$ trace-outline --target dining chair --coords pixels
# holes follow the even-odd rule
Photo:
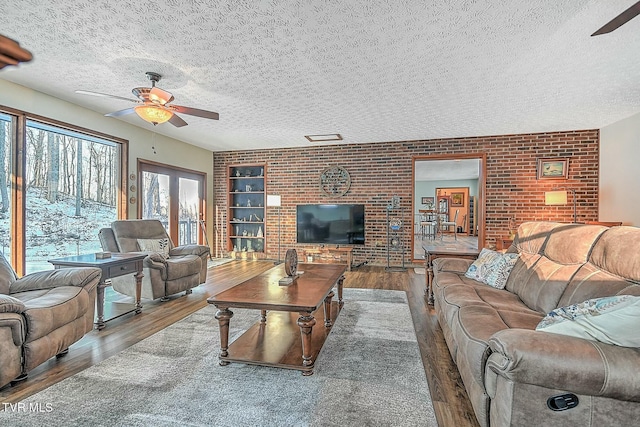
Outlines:
[[[459,213],[459,209],[456,209],[453,221],[443,221],[440,223],[441,231],[441,239],[443,238],[443,234],[442,231],[446,228],[447,231],[449,231],[449,227],[453,225],[454,231],[454,239],[457,240],[457,218]]]

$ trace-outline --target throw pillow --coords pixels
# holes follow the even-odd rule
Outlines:
[[[587,300],[581,303],[555,309],[545,316],[537,326],[536,330],[577,337],[609,344],[627,347],[640,347],[640,335],[638,331],[640,327],[640,296],[622,295]]]
[[[169,258],[169,251],[170,247],[168,238],[159,238],[154,239],[137,239],[138,245],[141,251],[146,252],[156,252],[162,254],[165,258]]]
[[[470,265],[464,275],[469,278],[474,279],[481,282],[486,283],[486,277],[489,272],[489,267],[497,258],[501,256],[500,253],[483,247],[477,259]]]
[[[488,272],[483,283],[498,289],[504,289],[508,278],[518,258],[519,254],[517,253],[505,253],[495,259],[487,268]]]

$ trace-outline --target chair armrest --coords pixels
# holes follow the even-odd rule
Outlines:
[[[172,248],[169,253],[170,256],[193,255],[201,256],[205,254],[209,254],[210,249],[208,246],[193,244],[188,244],[190,245],[185,245]]]
[[[99,281],[101,274],[101,270],[97,268],[87,267],[81,267],[77,268],[66,268],[51,270],[41,271],[29,274],[15,281],[10,287],[10,294],[34,290],[47,289],[63,286],[77,286],[81,287],[92,286],[96,286]]]
[[[26,307],[22,301],[13,297],[4,294],[0,294],[0,313],[15,313],[19,314],[25,311]]]
[[[489,346],[492,352],[488,359],[485,379],[488,395],[495,396],[496,377],[501,376],[511,381],[567,391],[580,394],[640,402],[640,377],[637,373],[637,368],[640,364],[640,349],[616,346],[574,337],[533,330],[511,329],[497,332],[489,339]]]
[[[144,260],[144,265],[151,268],[160,269],[164,269],[166,266],[166,262],[167,256],[163,254],[156,252],[150,252]]]

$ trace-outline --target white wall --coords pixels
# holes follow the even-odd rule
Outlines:
[[[101,114],[95,112],[10,82],[0,79],[0,105],[20,110],[124,139],[129,140],[129,154],[128,158],[129,168],[127,176],[132,173],[137,173],[136,167],[138,158],[176,166],[206,173],[207,177],[207,224],[213,224],[213,207],[211,203],[213,199],[213,153],[209,151],[156,133],[130,124],[117,119],[105,117]],[[137,203],[128,205],[128,212],[129,218],[135,218],[137,211]],[[207,230],[209,241],[213,245],[212,226]],[[127,190],[128,198],[135,194]]]
[[[624,225],[640,226],[640,113],[600,129],[600,165],[599,198],[599,221],[622,221]]]

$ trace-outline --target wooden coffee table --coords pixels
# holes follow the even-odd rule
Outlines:
[[[330,331],[334,321],[343,305],[342,295],[345,265],[335,264],[298,264],[298,271],[305,271],[290,286],[280,286],[278,281],[285,276],[284,263],[273,268],[257,276],[209,298],[208,303],[215,305],[218,309],[215,317],[219,320],[221,353],[219,357],[221,366],[234,362],[301,370],[303,375],[312,375],[315,362]],[[232,307],[261,310],[260,320],[229,346],[228,342],[230,321],[233,316]],[[324,316],[324,324],[314,328],[317,316]],[[339,302],[332,301],[334,294],[333,289],[337,285]]]

